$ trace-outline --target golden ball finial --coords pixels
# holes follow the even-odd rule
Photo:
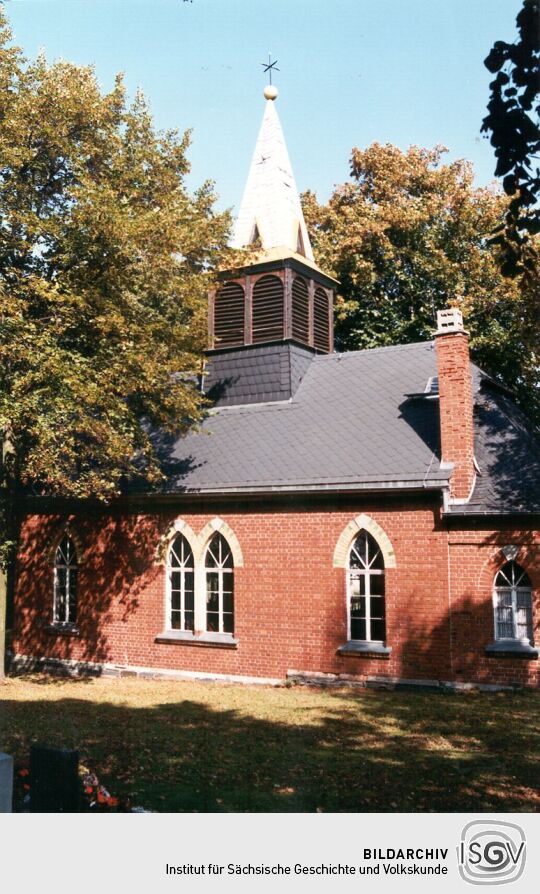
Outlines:
[[[265,87],[264,92],[264,97],[268,100],[275,100],[278,95],[278,90],[274,85],[270,84]]]

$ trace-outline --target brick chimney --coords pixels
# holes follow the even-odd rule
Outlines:
[[[450,496],[454,501],[466,501],[470,495],[475,477],[474,452],[473,403],[468,338],[468,333],[464,330],[462,314],[458,309],[450,308],[437,313],[437,331],[435,337],[439,385],[440,432],[441,438],[441,461],[454,464],[450,485]]]

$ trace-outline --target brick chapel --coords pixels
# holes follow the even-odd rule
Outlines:
[[[439,312],[430,342],[340,353],[333,347],[333,302],[337,282],[318,267],[310,243],[276,106],[277,90],[265,89],[265,111],[235,229],[234,247],[247,250],[245,266],[221,277],[219,288],[209,297],[209,344],[203,388],[211,403],[201,428],[177,439],[154,433],[167,481],[159,492],[132,491],[105,507],[35,497],[26,499],[15,586],[12,667],[46,666],[90,673],[129,673],[272,683],[290,680],[352,680],[369,685],[490,686],[539,685],[540,597],[540,454],[533,430],[508,391],[470,362],[467,332],[458,309]]]

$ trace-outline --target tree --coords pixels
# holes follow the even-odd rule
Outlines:
[[[178,433],[201,417],[201,398],[194,382],[205,344],[205,309],[211,271],[223,253],[229,226],[229,215],[214,213],[212,184],[206,183],[191,197],[185,187],[189,133],[156,132],[142,95],[128,107],[120,77],[111,93],[101,94],[92,69],[61,62],[50,65],[42,58],[29,65],[12,45],[6,19],[0,10],[0,430],[3,434],[3,461],[0,467],[0,541],[2,564],[6,570],[16,537],[16,497],[23,491],[107,499],[120,492],[124,478],[142,475],[150,487],[160,481],[160,468],[147,432],[149,425]]]
[[[519,38],[513,45],[500,40],[495,43],[484,63],[488,70],[497,76],[490,84],[491,92],[487,115],[484,119],[481,130],[491,134],[491,141],[497,160],[495,175],[503,178],[503,189],[511,197],[501,231],[492,239],[503,247],[503,271],[506,275],[515,276],[525,271],[534,272],[536,260],[528,235],[540,233],[540,211],[538,207],[538,197],[540,190],[540,170],[538,166],[538,156],[540,152],[540,129],[537,122],[540,109],[538,94],[540,82],[540,0],[525,0],[516,20]]]
[[[437,310],[457,303],[465,314],[475,360],[500,381],[517,391],[528,412],[540,418],[540,401],[538,397],[538,368],[535,361],[535,300],[533,290],[517,280],[506,280],[500,269],[500,247],[489,244],[488,237],[501,222],[508,206],[508,198],[494,189],[474,188],[472,166],[463,160],[442,164],[443,147],[428,149],[412,147],[404,153],[395,146],[374,144],[364,151],[354,148],[351,160],[352,180],[336,188],[327,205],[319,205],[313,192],[303,195],[304,211],[319,263],[340,281],[336,334],[338,348],[358,349],[430,339],[433,335]]]

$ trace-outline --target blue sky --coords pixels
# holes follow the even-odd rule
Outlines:
[[[491,181],[495,164],[492,148],[479,132],[488,97],[489,74],[482,63],[495,39],[515,40],[515,20],[522,0],[261,0],[10,0],[5,4],[17,42],[31,58],[42,48],[50,60],[62,58],[83,64],[94,64],[102,88],[111,88],[116,71],[123,71],[131,94],[139,87],[147,95],[158,127],[193,128],[190,186],[213,178],[222,207],[238,206],[263,110],[262,90],[266,82],[260,64],[271,51],[280,69],[274,80],[281,93],[277,101],[299,189],[313,188],[326,201],[334,185],[347,179],[350,150],[379,140],[400,146],[445,144],[451,158],[464,157],[473,161],[480,185]]]

